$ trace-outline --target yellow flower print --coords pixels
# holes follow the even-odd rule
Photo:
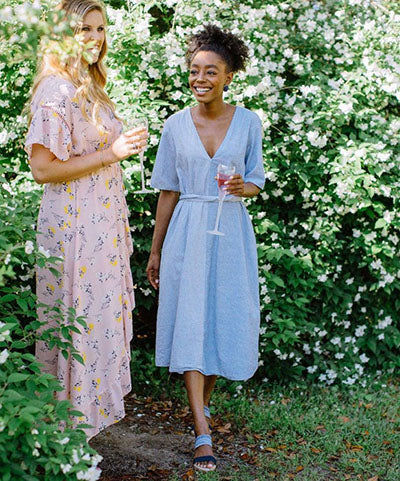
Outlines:
[[[122,304],[122,294],[119,294],[119,295],[118,299],[120,304]]]
[[[79,384],[78,386],[74,386],[74,388],[73,389],[78,392],[80,392],[82,388]]]
[[[113,256],[112,255],[110,259],[110,263],[112,266],[116,266],[118,262],[117,257],[118,256],[114,255]]]
[[[121,313],[117,313],[116,317],[115,321],[116,319],[116,322],[120,323],[122,320],[122,315]],[[118,314],[118,318],[117,316]]]
[[[81,355],[84,362],[86,362],[87,358],[87,356],[85,352],[81,352]]]
[[[118,244],[118,240],[116,236],[115,238],[114,236],[113,243],[114,248],[116,248]]]
[[[81,266],[83,267],[79,268],[79,275],[81,279],[85,274],[87,270],[86,266]]]
[[[102,379],[98,378],[96,380],[96,389],[100,389],[99,388],[101,382],[101,380]]]
[[[58,117],[58,113],[53,111],[52,115],[56,118]]]
[[[90,335],[94,327],[94,324],[93,323],[89,323],[88,326],[87,334],[88,333]]]
[[[99,412],[100,414],[101,415],[106,418],[108,417],[108,414],[106,414],[103,408],[100,408]]]
[[[56,232],[55,228],[53,227],[49,227],[48,229],[48,233],[50,237],[54,237],[54,236]]]
[[[60,225],[60,230],[64,230],[71,227],[71,223],[70,221],[66,222],[64,220],[61,226]]]
[[[55,289],[54,285],[48,283],[46,286],[47,291],[49,294],[53,294],[55,290]]]

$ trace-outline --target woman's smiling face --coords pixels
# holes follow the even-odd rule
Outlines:
[[[97,62],[102,48],[105,40],[105,22],[102,13],[98,10],[92,10],[85,15],[82,22],[82,26],[80,31],[81,35],[83,33],[84,42],[87,43],[91,41],[96,44],[88,50],[92,57],[92,64]]]
[[[193,58],[190,65],[189,81],[189,85],[198,102],[205,103],[209,103],[217,99],[222,98],[223,88],[231,82],[233,76],[232,72],[228,72],[228,66],[221,56],[212,51],[200,50]]]

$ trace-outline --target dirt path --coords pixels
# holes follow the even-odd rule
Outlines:
[[[173,473],[177,472],[182,480],[190,481],[193,477],[192,468],[192,463],[194,436],[191,431],[192,418],[187,407],[179,405],[173,407],[171,402],[154,401],[150,398],[139,400],[132,396],[126,398],[126,417],[118,423],[103,431],[89,443],[104,457],[100,465],[102,472],[101,481],[134,481],[138,480],[159,481],[167,481]],[[254,455],[254,444],[250,443],[244,433],[237,432],[229,423],[223,424],[217,415],[213,420],[213,435],[214,451],[218,460],[218,469],[221,474],[227,473],[232,469],[238,469],[241,464],[245,463],[254,466],[257,461]]]

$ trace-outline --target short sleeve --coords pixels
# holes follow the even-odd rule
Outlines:
[[[48,94],[48,90],[45,91],[46,95],[46,99],[33,99],[31,106],[32,118],[25,143],[25,150],[31,158],[32,144],[38,144],[42,145],[48,149],[59,159],[65,161],[69,159],[72,142],[72,136],[73,124],[71,99],[66,91],[63,92],[62,85],[56,88]]]
[[[157,153],[154,167],[151,180],[151,187],[161,190],[169,190],[179,192],[180,189],[176,166],[176,151],[170,126],[169,127],[168,120],[164,127]]]
[[[263,166],[262,145],[262,130],[261,121],[255,113],[251,123],[245,159],[245,182],[251,182],[261,189],[264,187],[265,181],[265,175]]]

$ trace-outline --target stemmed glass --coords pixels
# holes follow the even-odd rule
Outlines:
[[[218,190],[218,207],[216,219],[214,229],[206,232],[215,235],[223,236],[224,234],[218,230],[219,226],[220,217],[222,209],[223,202],[226,196],[226,192],[224,184],[235,172],[235,166],[229,166],[222,164],[218,164],[217,174]]]
[[[138,115],[134,117],[132,121],[133,126],[130,130],[135,132],[148,131],[148,121],[146,117]],[[150,190],[146,188],[145,182],[144,159],[144,150],[139,152],[140,165],[141,177],[141,189],[133,192],[138,193],[153,193],[155,190]]]

